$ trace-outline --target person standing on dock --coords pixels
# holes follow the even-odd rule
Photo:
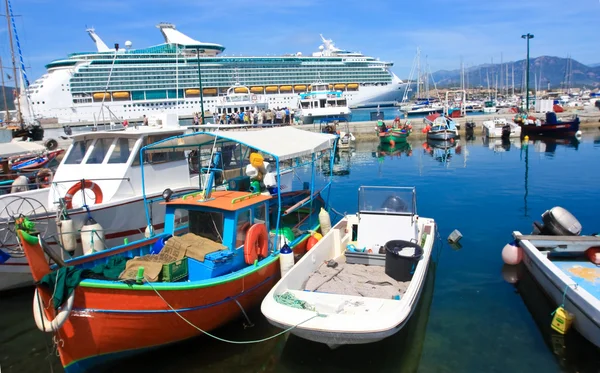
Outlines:
[[[148,126],[148,118],[145,116],[147,115],[143,115],[143,126]]]
[[[194,113],[193,121],[193,125],[197,125],[199,124],[199,120],[198,115],[197,113]]]

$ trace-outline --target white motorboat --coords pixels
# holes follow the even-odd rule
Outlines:
[[[176,193],[193,191],[199,188],[199,177],[191,170],[185,152],[170,152],[152,154],[145,157],[140,168],[139,150],[144,146],[185,132],[187,128],[178,126],[176,114],[168,114],[161,126],[147,126],[131,127],[121,131],[100,131],[76,134],[71,137],[73,141],[56,171],[50,187],[0,196],[0,249],[8,260],[0,261],[0,291],[32,284],[30,270],[15,237],[15,225],[23,217],[35,222],[40,233],[52,247],[60,251],[59,243],[74,256],[82,255],[90,242],[82,236],[90,216],[100,226],[94,226],[90,245],[97,251],[119,245],[125,240],[133,241],[143,237],[147,228],[147,217],[145,213],[141,169],[145,175],[145,194],[149,200],[158,199],[166,188],[170,188]],[[155,230],[163,231],[164,206],[159,203],[151,203],[151,207],[147,212]]]
[[[333,348],[347,344],[360,344],[376,342],[397,333],[410,318],[418,303],[429,267],[436,231],[434,219],[419,217],[416,212],[416,193],[414,188],[384,187],[364,187],[359,187],[359,204],[358,213],[344,217],[282,278],[263,300],[261,310],[270,323],[284,329],[291,328],[290,332],[305,339],[326,344]]]
[[[320,82],[310,85],[310,92],[299,94],[299,115],[303,124],[311,124],[322,119],[339,120],[350,120],[351,111],[344,96],[342,91],[338,91],[330,90],[328,84]]]
[[[224,113],[228,116],[233,113],[248,112],[252,112],[256,113],[262,110],[266,111],[268,108],[268,103],[265,95],[252,93],[251,88],[237,84],[234,86],[229,88],[225,96],[219,98],[217,103],[215,105],[215,112],[220,115]]]
[[[489,138],[514,137],[521,137],[521,127],[515,123],[505,118],[500,118],[496,117],[494,118],[483,122],[482,125],[483,135]]]
[[[581,224],[566,210],[560,207],[555,207],[542,215],[543,224],[534,223],[535,229],[532,235],[524,235],[517,231],[512,232],[517,246],[508,244],[502,252],[503,259],[509,264],[519,263],[521,256],[525,265],[538,284],[559,308],[552,325],[557,331],[566,326],[567,332],[569,323],[585,338],[600,348],[600,288],[598,284],[600,280],[600,236],[580,236]],[[516,261],[512,261],[516,253]]]
[[[485,101],[484,103],[483,112],[487,114],[494,113],[496,113],[498,110],[494,101]]]

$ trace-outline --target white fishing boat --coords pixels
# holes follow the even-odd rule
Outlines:
[[[143,237],[147,229],[162,231],[164,223],[164,206],[159,203],[151,203],[151,208],[144,213],[144,191],[149,200],[158,199],[166,188],[171,188],[175,193],[188,192],[199,188],[199,176],[192,171],[184,152],[168,152],[149,155],[142,160],[146,183],[142,185],[141,178],[139,150],[144,146],[185,132],[187,128],[179,126],[174,114],[167,114],[161,126],[147,126],[131,127],[121,131],[100,131],[76,134],[71,137],[73,141],[56,171],[49,187],[0,196],[0,250],[6,260],[0,260],[0,290],[25,286],[32,283],[30,270],[15,236],[15,228],[23,217],[33,221],[40,233],[52,247],[58,249],[60,243],[65,250],[75,256],[97,251],[123,244],[124,240],[136,240]],[[153,228],[147,228],[147,214],[152,223]],[[90,216],[96,224],[89,220]]]
[[[567,332],[570,324],[585,338],[600,348],[600,276],[600,236],[580,236],[581,224],[566,210],[560,207],[555,207],[542,215],[543,224],[535,223],[535,229],[532,235],[524,235],[517,231],[513,232],[515,243],[506,245],[501,255],[507,264],[518,264],[521,259],[535,280],[558,307],[552,325],[555,330]]]
[[[311,124],[321,119],[342,120],[350,120],[351,111],[344,96],[342,91],[330,90],[328,84],[320,82],[310,85],[310,92],[299,94],[299,115],[303,124]]]
[[[483,121],[482,125],[483,131],[483,135],[489,138],[514,137],[521,137],[521,127],[515,123],[505,118],[500,118],[496,117],[490,120]]]
[[[277,284],[263,300],[261,310],[271,324],[284,329],[291,328],[290,332],[304,339],[326,344],[332,348],[347,344],[360,344],[376,342],[397,333],[410,318],[418,303],[429,267],[436,231],[434,219],[419,217],[416,211],[416,190],[412,188],[363,186],[359,188],[359,206],[357,214],[344,216]]]

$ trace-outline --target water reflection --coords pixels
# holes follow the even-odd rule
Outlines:
[[[462,150],[462,146],[460,144],[460,140],[453,140],[448,141],[438,140],[431,140],[429,139],[421,144],[424,150],[424,153],[431,155],[432,157],[440,162],[444,163],[448,162],[452,159],[453,155],[461,154]]]
[[[321,171],[324,176],[346,176],[350,174],[351,164],[351,159],[354,153],[353,150],[349,149],[341,151],[342,150],[337,149],[334,155],[333,164],[331,164],[329,156],[324,156],[321,160]]]
[[[552,301],[546,296],[525,267],[521,265],[509,269],[503,268],[503,275],[505,279],[517,280],[514,285],[538,327],[542,337],[546,345],[552,353],[562,371],[567,372],[600,372],[600,350],[584,338],[572,327],[566,335],[559,334],[551,328],[552,313],[556,308]]]
[[[376,151],[371,155],[381,160],[386,157],[392,158],[396,157],[399,158],[403,154],[408,157],[412,156],[412,148],[411,144],[405,141],[394,143],[394,147],[390,144],[378,144]]]
[[[536,135],[529,136],[529,146],[532,147],[535,152],[544,153],[551,156],[561,147],[577,150],[579,151],[580,141],[576,136],[563,138],[551,137],[547,137]],[[499,139],[501,138],[489,138],[483,135],[482,140],[483,147],[487,147],[494,152],[503,152],[521,148],[523,145],[523,139],[519,138]]]

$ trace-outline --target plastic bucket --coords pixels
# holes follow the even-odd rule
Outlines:
[[[385,246],[386,257],[385,262],[385,273],[397,281],[410,281],[414,274],[418,262],[421,258],[423,254],[423,249],[418,244],[411,242],[400,240],[394,240],[386,243]]]

